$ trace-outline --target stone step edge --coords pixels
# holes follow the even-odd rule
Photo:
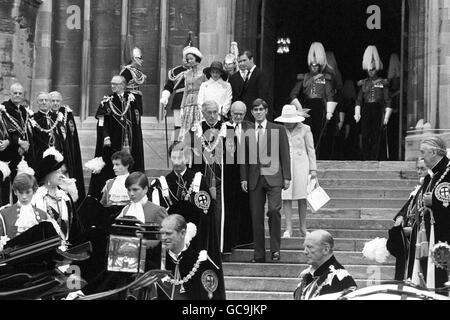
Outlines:
[[[266,280],[275,281],[279,280],[286,281],[298,281],[299,279],[300,278],[295,278],[275,277],[250,277],[230,276],[224,276],[224,279],[241,280],[245,280],[262,281]],[[371,280],[366,278],[364,279],[357,278],[353,278],[355,282],[361,282]],[[376,282],[380,284],[382,283],[386,283],[387,282],[391,283],[395,280],[377,280]]]
[[[336,251],[332,251],[336,254],[361,254],[362,256],[362,251],[358,251],[334,250]],[[304,251],[299,249],[297,250],[291,249],[287,249],[283,250],[282,248],[281,253],[296,253]],[[252,252],[255,250],[251,249],[236,249],[235,252]],[[375,266],[379,265],[375,263],[374,263],[372,264]],[[386,266],[386,264],[378,264],[381,266],[381,265]],[[392,257],[393,261],[394,260],[396,259]],[[278,263],[273,263],[276,264],[280,264]]]
[[[255,263],[235,262],[223,262],[223,265],[228,266],[239,266],[246,265],[259,266],[274,265],[284,267],[303,266],[307,266],[307,264],[291,263],[293,264],[285,263]],[[364,267],[364,268],[368,267],[373,266],[386,269],[390,269],[395,268],[395,265],[361,265],[347,264],[344,266],[346,269],[353,268]]]

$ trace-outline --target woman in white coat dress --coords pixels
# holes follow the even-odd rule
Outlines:
[[[292,105],[288,105],[283,108],[282,115],[274,121],[285,124],[290,145],[292,179],[290,188],[282,193],[283,205],[283,210],[286,220],[286,230],[283,237],[288,238],[292,237],[292,209],[294,201],[298,201],[298,206],[300,222],[300,236],[305,237],[307,232],[306,228],[307,194],[308,174],[313,179],[317,177],[317,172],[316,155],[313,137],[311,129],[308,125],[303,124],[304,119],[310,116],[304,110],[298,111],[296,107]]]

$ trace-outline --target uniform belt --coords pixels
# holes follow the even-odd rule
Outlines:
[[[323,97],[319,95],[311,95],[307,96],[307,99],[323,99]]]
[[[366,103],[380,103],[380,101],[378,100],[372,99],[368,99],[367,101],[366,99]]]

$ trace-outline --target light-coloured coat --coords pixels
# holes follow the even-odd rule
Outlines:
[[[290,188],[282,193],[282,200],[295,200],[306,199],[307,193],[308,176],[311,171],[317,170],[316,157],[312,132],[310,126],[303,124],[298,124],[292,132],[286,129],[289,141],[291,161],[292,179]]]

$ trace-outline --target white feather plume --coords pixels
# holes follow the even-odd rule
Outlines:
[[[97,174],[101,172],[101,171],[105,166],[106,165],[102,157],[98,157],[89,161],[85,164],[85,168],[86,168],[92,171],[93,174]]]
[[[369,260],[378,262],[379,263],[385,263],[389,257],[391,255],[390,254],[386,247],[387,239],[385,238],[378,238],[366,243],[362,252],[365,258]]]
[[[35,173],[34,169],[31,168],[25,160],[22,160],[19,164],[17,168],[18,170],[17,175],[22,174],[27,174],[33,176],[35,175]]]
[[[53,147],[52,147],[48,149],[43,153],[43,158],[47,157],[48,156],[53,155],[55,158],[58,163],[59,161],[59,163],[64,161],[64,158],[62,154]]]
[[[10,176],[11,172],[10,168],[9,167],[8,163],[1,161],[0,162],[0,172],[2,172],[3,176],[3,181]]]
[[[365,51],[363,59],[363,70],[370,70],[372,66],[372,63],[374,63],[374,66],[377,71],[383,70],[383,64],[381,60],[377,49],[376,46],[368,46]]]
[[[188,223],[187,226],[186,230],[185,243],[188,247],[189,246],[192,240],[197,234],[197,229],[196,225],[192,223]]]
[[[319,42],[314,42],[311,46],[309,51],[308,58],[308,65],[310,65],[314,63],[314,62],[322,66],[323,67],[328,64],[327,63],[327,59],[325,50],[323,44]]]

